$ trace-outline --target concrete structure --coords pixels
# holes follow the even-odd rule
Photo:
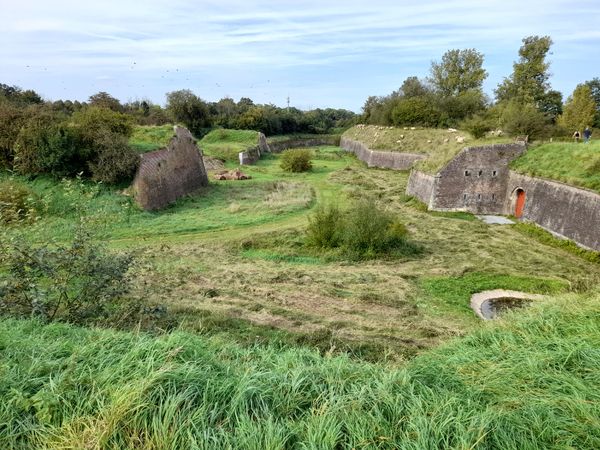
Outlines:
[[[308,147],[312,147],[324,145],[337,145],[337,138],[331,136],[327,136],[311,138],[291,138],[286,140],[268,143],[266,136],[262,133],[258,133],[257,145],[239,153],[239,159],[240,165],[247,165],[254,164],[259,160],[261,155],[265,153],[278,153],[290,148]]]
[[[342,137],[339,145],[346,151],[354,153],[358,159],[366,163],[368,167],[386,168],[398,170],[408,170],[418,161],[425,158],[428,155],[415,153],[406,153],[387,151],[376,151],[368,149],[363,143]]]
[[[178,199],[208,184],[208,177],[203,163],[201,150],[197,146],[192,134],[186,129],[181,127],[175,127],[175,135],[168,144],[167,148],[141,155],[141,162],[132,185],[134,196],[139,206],[146,210],[156,210],[164,208]]]
[[[465,148],[434,176],[415,170],[411,171],[406,194],[414,196],[427,204],[430,210],[445,211],[465,211],[477,214],[498,214],[511,215],[537,224],[556,235],[573,240],[584,247],[600,251],[600,195],[594,192],[569,186],[558,182],[531,177],[509,170],[509,164],[526,150],[526,143],[521,142],[512,144],[498,144],[482,147]]]

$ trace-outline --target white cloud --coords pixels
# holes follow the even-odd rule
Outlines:
[[[413,74],[425,75],[431,60],[436,59],[448,48],[475,47],[486,54],[490,64],[491,79],[498,80],[509,72],[522,37],[534,34],[550,34],[556,43],[555,50],[568,49],[570,61],[578,54],[578,47],[588,50],[600,41],[596,25],[600,18],[600,7],[595,0],[583,0],[574,5],[569,1],[456,1],[333,1],[299,0],[292,3],[272,0],[242,1],[152,1],[141,2],[109,0],[94,2],[60,0],[12,2],[1,0],[4,18],[0,41],[8,44],[0,47],[0,76],[4,82],[37,80],[35,87],[54,96],[60,95],[51,84],[52,76],[45,81],[33,77],[33,73],[50,70],[56,78],[77,80],[79,84],[95,78],[98,71],[117,80],[123,79],[122,93],[137,78],[154,98],[163,96],[159,89],[169,88],[169,84],[152,82],[168,73],[173,83],[183,83],[186,79],[206,88],[218,72],[230,81],[230,86],[249,84],[255,72],[257,78],[274,71],[290,85],[301,83],[296,73],[308,70],[338,71],[340,65],[361,67],[357,72],[374,74],[379,66],[384,80],[397,76],[396,87],[401,81],[401,77]],[[346,73],[347,80],[340,80],[340,87],[346,83],[359,83],[351,90],[357,98],[351,100],[355,108],[376,88],[351,73]],[[596,58],[581,54],[581,61],[588,60],[587,70],[598,69]],[[398,68],[394,74],[384,73],[394,65]],[[553,67],[558,78],[559,67]],[[87,91],[96,87],[90,83]],[[193,77],[206,77],[208,81]]]

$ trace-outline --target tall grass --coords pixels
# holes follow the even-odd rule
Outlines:
[[[403,368],[355,362],[343,356],[324,357],[309,349],[282,349],[269,346],[242,348],[222,340],[177,332],[157,338],[148,335],[83,329],[62,325],[43,326],[33,321],[0,320],[0,447],[7,449],[63,448],[109,449],[242,448],[262,449],[441,448],[518,449],[574,448],[587,449],[600,448],[600,295],[585,297],[571,296],[549,301],[490,325],[472,335],[417,358]]]
[[[548,178],[600,192],[600,141],[593,140],[586,144],[582,143],[564,142],[549,143],[532,148],[519,158],[513,162],[511,166],[514,170],[534,176]]]

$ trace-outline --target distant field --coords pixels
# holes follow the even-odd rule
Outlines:
[[[210,132],[201,139],[198,144],[203,151],[205,155],[211,156],[217,158],[227,161],[237,162],[239,153],[257,145],[258,141],[258,132],[250,130],[217,129]]]
[[[518,172],[561,181],[572,185],[590,189],[600,192],[600,140],[593,140],[589,144],[568,142],[550,143],[531,148],[521,157],[512,163],[511,168]]]
[[[167,145],[170,139],[174,134],[173,125],[167,124],[169,125],[155,126],[137,126],[134,128],[134,132],[130,140],[130,144],[134,149],[140,153],[144,153],[163,148]]]
[[[481,139],[475,139],[469,133],[462,131],[450,132],[446,129],[423,128],[417,127],[413,130],[408,127],[383,127],[372,125],[362,127],[356,126],[345,132],[343,136],[363,143],[372,150],[380,150],[413,153],[424,153],[428,155],[426,159],[417,163],[417,167],[429,173],[436,173],[457,154],[464,148],[470,146],[487,145],[495,143],[501,143],[514,142],[511,138],[496,137]],[[464,137],[464,143],[457,143],[457,137]]]

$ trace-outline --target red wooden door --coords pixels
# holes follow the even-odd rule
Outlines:
[[[525,191],[521,190],[518,190],[517,193],[516,205],[515,210],[515,217],[519,218],[522,216],[524,207],[525,205]]]

